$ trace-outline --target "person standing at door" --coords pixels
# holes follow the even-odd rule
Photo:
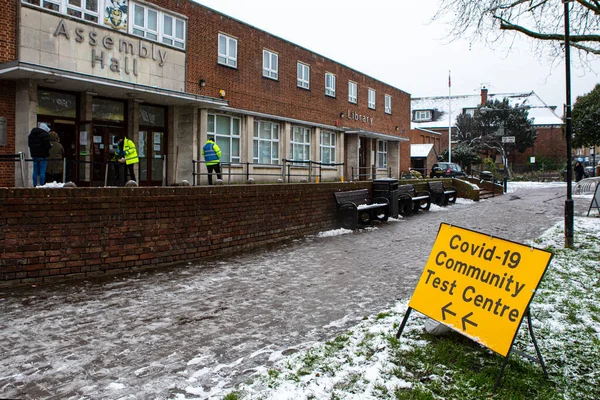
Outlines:
[[[208,179],[209,185],[212,185],[212,176],[213,170],[217,175],[217,179],[222,180],[220,160],[222,152],[217,144],[210,137],[202,149],[202,154],[204,157],[206,165],[208,172]]]
[[[134,169],[135,164],[139,163],[139,159],[136,148],[134,142],[126,137],[122,136],[118,136],[117,141],[121,156],[122,157],[118,162],[124,162],[126,165],[124,177],[127,183],[128,176],[130,180],[136,181]]]
[[[34,188],[39,185],[43,186],[45,183],[45,177],[49,153],[51,147],[50,139],[48,133],[50,129],[46,123],[42,123],[37,127],[32,129],[28,137],[28,145],[30,150],[30,154],[33,160],[33,173],[32,175],[33,183]]]
[[[46,172],[46,182],[62,182],[63,170],[64,149],[60,141],[58,133],[50,131],[48,135],[52,146],[49,152],[49,158],[47,167]]]

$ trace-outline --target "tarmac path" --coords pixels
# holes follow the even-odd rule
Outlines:
[[[222,260],[203,261],[157,271],[90,281],[72,282],[15,290],[0,290],[0,398],[39,399],[164,399],[221,398],[230,388],[269,366],[284,355],[336,336],[357,323],[363,316],[377,313],[410,296],[426,262],[441,222],[451,224],[522,243],[535,238],[552,225],[563,220],[566,188],[563,184],[552,188],[528,189],[471,204],[460,204],[345,234],[331,237],[311,236],[250,253],[236,255]],[[589,202],[575,199],[575,215],[586,214]]]

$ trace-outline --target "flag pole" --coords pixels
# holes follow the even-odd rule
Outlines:
[[[448,87],[449,85],[448,106],[449,110],[448,113],[448,117],[449,121],[448,126],[448,162],[451,162],[451,154],[452,140],[451,136],[452,128],[451,107],[451,72],[449,69]]]

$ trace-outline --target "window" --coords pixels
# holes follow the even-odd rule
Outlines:
[[[392,113],[392,97],[389,95],[385,95],[385,103],[384,107],[385,109],[385,113],[390,114]]]
[[[387,142],[385,141],[378,141],[377,154],[377,167],[380,168],[387,168]]]
[[[269,78],[277,80],[278,78],[278,54],[272,52],[268,50],[263,50],[263,76]]]
[[[221,160],[225,162],[240,162],[240,119],[222,115],[208,114],[207,136],[214,139],[216,144],[218,145],[222,152]]]
[[[297,126],[292,126],[292,135],[290,143],[290,155],[294,161],[310,161],[310,143],[311,129]]]
[[[474,108],[464,108],[463,110],[463,114],[466,115],[468,115],[472,117],[474,116],[476,109]]]
[[[431,110],[419,110],[414,112],[414,121],[428,121],[432,119],[432,115]]]
[[[368,93],[368,107],[371,109],[375,109],[376,107],[376,91],[373,89],[369,88]]]
[[[348,83],[348,102],[356,104],[357,102],[357,83],[350,81]]]
[[[183,49],[185,46],[185,23],[183,20],[164,14],[163,17],[163,27],[162,42],[166,44],[171,45]]]
[[[336,76],[332,74],[327,72],[325,75],[325,94],[328,96],[335,97],[336,95]]]
[[[142,37],[152,40],[158,40],[158,13],[157,11],[135,3],[134,7],[133,34]]]
[[[82,19],[93,22],[98,23],[99,19],[98,8],[98,0],[67,0],[67,14],[76,18]]]
[[[320,160],[322,163],[329,164],[336,162],[336,134],[332,132],[321,131],[320,153]]]
[[[237,40],[231,37],[227,36],[223,34],[218,34],[218,63],[221,64],[232,67],[237,68]]]
[[[25,3],[41,7],[50,10],[58,12],[60,12],[60,5],[61,1],[59,0],[21,0]]]
[[[298,62],[297,65],[297,86],[305,89],[309,89],[310,87],[310,68],[308,65]]]
[[[279,164],[279,125],[274,123],[262,121],[254,121],[254,128],[253,151],[253,162],[263,164]]]

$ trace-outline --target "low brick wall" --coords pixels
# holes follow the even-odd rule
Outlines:
[[[66,188],[54,189],[0,188],[0,285],[35,283],[119,273],[255,248],[263,245],[334,228],[336,224],[336,212],[332,192],[372,187],[370,182],[344,183],[247,185],[199,187],[105,188]]]

